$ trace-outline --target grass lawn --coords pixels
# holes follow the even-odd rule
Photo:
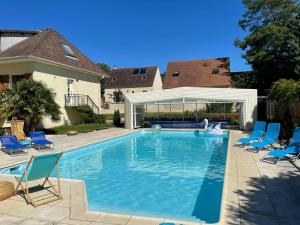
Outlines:
[[[47,134],[64,134],[68,131],[76,131],[79,133],[85,133],[90,132],[95,130],[99,130],[106,129],[112,127],[112,125],[111,124],[101,123],[91,123],[89,124],[71,125],[62,126],[54,127],[55,128],[46,129],[43,131]]]

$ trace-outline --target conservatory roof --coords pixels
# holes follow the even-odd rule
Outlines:
[[[226,102],[233,101],[237,102],[252,101],[256,102],[257,96],[257,89],[247,89],[225,88],[217,88],[195,87],[178,87],[180,88],[166,89],[146,92],[142,92],[131,94],[125,94],[125,98],[132,104],[152,103],[156,103],[166,101],[177,101],[175,100],[187,101],[190,99],[197,99],[207,101],[221,101]]]

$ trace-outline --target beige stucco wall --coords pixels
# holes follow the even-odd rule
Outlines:
[[[128,93],[132,93],[151,91],[153,90],[153,87],[144,87],[142,88],[125,88],[109,89],[105,89],[105,102],[112,103],[114,102],[113,98],[114,96],[114,92],[119,90],[124,94]]]
[[[68,79],[73,80],[73,94],[78,94],[89,95],[91,98],[97,105],[100,108],[101,103],[99,77],[83,73],[65,69],[53,66],[40,63],[34,63],[33,79],[46,83],[48,87],[53,89],[56,94],[55,98],[60,107],[62,113],[62,117],[61,121],[54,123],[49,118],[45,118],[43,122],[45,127],[50,127],[62,125],[66,123],[70,122],[67,114],[65,110],[65,100],[64,98],[67,93],[67,89]]]
[[[102,109],[101,112],[103,114],[113,114],[115,110],[119,110],[120,113],[124,113],[124,103],[109,103],[109,108],[107,109]]]
[[[163,85],[162,82],[161,75],[160,77],[160,72],[159,67],[156,72],[155,78],[153,84],[153,89],[151,90],[161,90]]]
[[[62,117],[61,121],[53,123],[49,118],[44,118],[43,125],[47,128],[62,125],[69,121],[68,115],[66,114],[65,107],[65,102],[64,95],[67,94],[67,85],[68,79],[74,80],[73,85],[73,94],[80,94],[89,95],[91,98],[97,105],[100,108],[101,105],[99,77],[84,73],[51,65],[46,64],[37,62],[17,62],[19,63],[0,64],[0,75],[21,75],[29,73],[32,73],[32,78],[35,80],[44,82],[48,87],[53,89],[56,94],[55,100],[59,105],[62,113]]]
[[[21,63],[16,63],[4,64],[0,64],[0,76],[3,75],[22,75],[28,73],[32,73],[33,71],[34,66],[32,62],[25,62]]]

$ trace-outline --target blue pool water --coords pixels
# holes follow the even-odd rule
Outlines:
[[[64,154],[60,161],[60,177],[65,178],[71,178],[84,180],[86,184],[89,208],[91,210],[163,217],[207,222],[212,223],[218,222],[219,218],[228,139],[228,132],[220,136],[209,135],[203,132],[185,131],[143,131],[112,140],[89,145]],[[7,169],[4,173],[21,174],[23,166]]]

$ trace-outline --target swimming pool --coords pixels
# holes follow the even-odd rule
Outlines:
[[[107,141],[89,145],[64,154],[59,163],[61,178],[68,178],[85,180],[87,190],[89,209],[92,210],[130,214],[172,218],[213,223],[218,222],[219,218],[228,142],[228,133],[216,136],[203,132],[185,131],[165,131],[143,131]],[[20,174],[23,166],[6,169],[4,173]]]

